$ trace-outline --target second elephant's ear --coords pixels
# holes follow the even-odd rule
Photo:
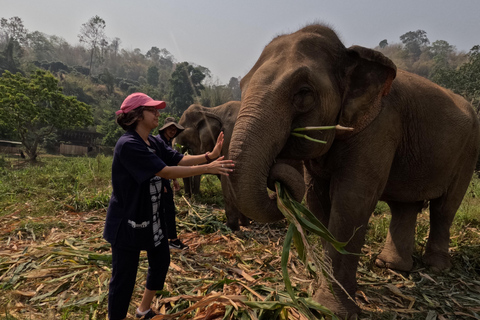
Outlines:
[[[394,63],[380,52],[370,49],[358,46],[353,46],[348,49],[348,55],[351,60],[350,67],[346,70],[347,84],[343,97],[342,108],[339,120],[340,125],[354,128],[353,132],[343,134],[348,136],[362,131],[377,116],[381,109],[381,101],[382,97],[388,94],[391,88],[392,83],[396,75],[396,67]]]
[[[223,128],[222,120],[216,115],[208,111],[203,110],[199,117],[199,121],[197,125],[199,135],[201,143],[201,150],[211,151],[215,145],[218,136]]]

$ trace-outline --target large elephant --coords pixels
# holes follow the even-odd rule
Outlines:
[[[227,159],[228,155],[228,149],[234,125],[240,106],[240,101],[231,101],[219,106],[209,108],[196,104],[192,104],[183,114],[178,123],[185,128],[175,139],[174,144],[178,144],[189,150],[194,154],[201,154],[210,151],[214,148],[217,138],[222,130],[224,133],[224,143],[222,153]],[[225,208],[225,212],[227,219],[227,226],[233,230],[238,230],[240,225],[247,225],[250,220],[240,213],[228,196],[228,180],[222,175],[220,178],[224,196]],[[184,181],[184,185],[188,186],[190,181]],[[194,186],[199,187],[199,180]]]
[[[479,149],[479,123],[470,104],[461,97],[419,76],[397,69],[393,62],[379,52],[359,46],[346,48],[331,29],[322,25],[310,25],[294,33],[280,36],[272,40],[264,49],[255,65],[241,81],[242,101],[230,144],[229,155],[236,164],[234,173],[230,175],[233,195],[240,210],[248,217],[261,222],[270,222],[284,217],[277,207],[276,200],[264,190],[272,173],[293,193],[298,183],[290,173],[282,175],[276,168],[276,158],[303,159],[306,169],[306,202],[311,211],[324,223],[338,240],[347,241],[353,236],[346,248],[351,253],[361,253],[370,216],[378,200],[386,201],[391,209],[392,219],[384,248],[378,257],[377,265],[402,270],[410,270],[413,264],[414,237],[416,218],[425,201],[430,200],[430,233],[423,258],[424,264],[443,271],[451,266],[448,253],[449,241],[449,229],[471,179]],[[360,310],[355,301],[358,255],[342,255],[326,243],[325,249],[332,262],[334,275],[348,295],[336,283],[332,284],[334,295],[327,285],[321,285],[316,291],[314,298],[341,316],[355,317]],[[312,131],[307,135],[327,143],[323,144],[291,135],[294,128],[337,124],[353,128],[353,131]]]

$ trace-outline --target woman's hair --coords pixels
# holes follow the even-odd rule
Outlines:
[[[144,108],[145,107],[141,106],[127,113],[121,113],[117,115],[116,116],[116,122],[125,130],[135,130],[138,122],[137,120],[142,119],[143,117],[143,112]]]

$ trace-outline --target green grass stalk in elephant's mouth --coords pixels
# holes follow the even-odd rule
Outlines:
[[[344,127],[340,125],[337,125],[333,126],[324,126],[306,127],[296,128],[292,130],[291,135],[309,140],[315,142],[324,144],[328,143],[326,141],[315,139],[308,136],[307,135],[298,133],[298,132],[305,131],[310,131],[327,130],[331,130],[333,129],[341,131],[353,131],[354,129],[355,128],[348,127]]]
[[[331,244],[336,250],[343,254],[351,254],[344,249],[347,243],[336,240],[326,227],[305,207],[294,200],[280,182],[276,182],[275,185],[277,193],[277,203],[278,207],[289,223],[289,228],[284,243],[282,255],[282,273],[286,289],[292,300],[297,306],[308,318],[312,317],[310,308],[324,314],[336,318],[332,312],[309,297],[306,299],[295,296],[289,277],[287,267],[292,239],[293,240],[299,256],[308,270],[317,282],[325,280],[330,282],[334,281],[341,286],[334,278],[330,263],[316,245],[312,246],[309,241],[306,232],[320,237]]]

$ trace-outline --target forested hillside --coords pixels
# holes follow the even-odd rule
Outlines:
[[[167,48],[162,48],[162,44],[155,44],[146,52],[136,49],[130,50],[124,49],[120,38],[109,38],[105,31],[107,22],[97,15],[79,26],[78,43],[74,45],[55,35],[48,35],[38,31],[26,30],[21,17],[0,18],[0,72],[22,73],[29,82],[28,76],[38,68],[48,71],[57,79],[64,95],[73,97],[90,107],[94,122],[85,120],[75,128],[100,133],[102,137],[101,144],[109,146],[113,145],[121,132],[114,122],[114,112],[127,94],[137,91],[142,91],[155,98],[167,101],[169,107],[167,112],[178,117],[191,103],[199,103],[206,106],[215,106],[230,100],[240,100],[240,78],[232,77],[228,84],[214,83],[214,78],[207,66],[200,66],[193,62],[177,61]],[[430,79],[464,96],[471,101],[476,109],[480,109],[480,46],[476,46],[468,52],[458,51],[454,45],[442,40],[429,41],[425,30],[407,31],[395,42],[390,43],[387,39],[380,42],[377,49],[393,60],[398,67],[413,72]],[[20,129],[8,124],[8,114],[0,113],[0,139],[19,140],[23,141],[27,137],[21,135]],[[58,139],[58,130],[63,128],[50,125],[49,130],[43,130],[39,143],[47,144]],[[87,123],[92,123],[86,128],[82,127]]]

